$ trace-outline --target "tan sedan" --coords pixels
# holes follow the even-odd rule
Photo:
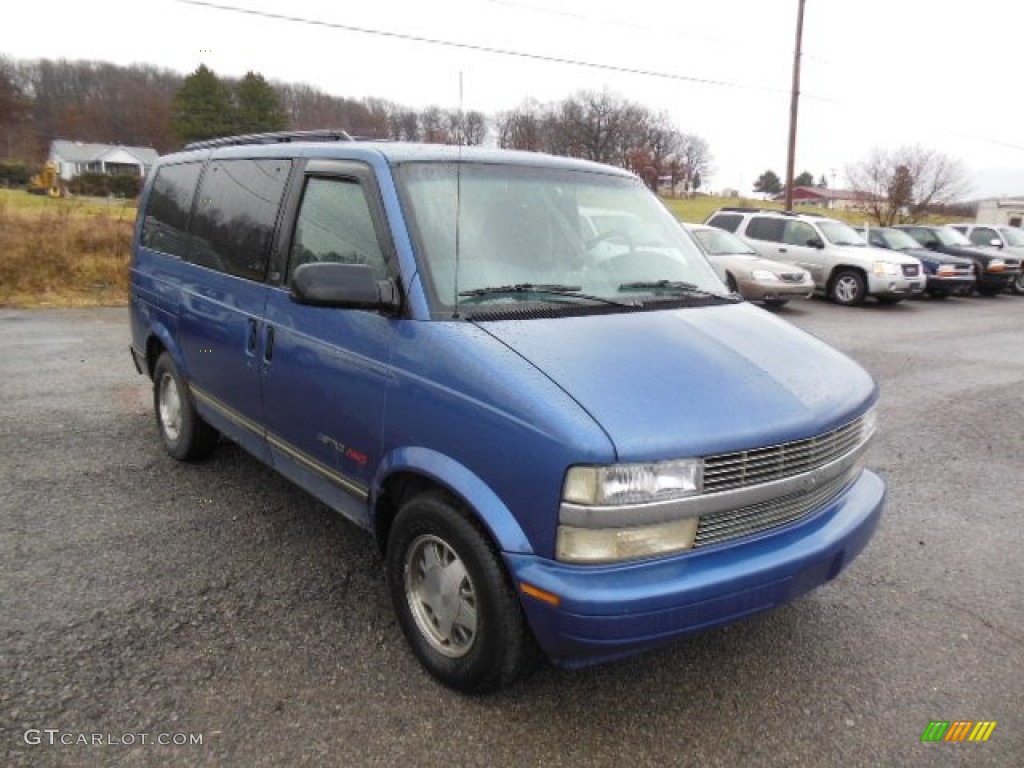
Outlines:
[[[767,306],[780,307],[792,299],[811,298],[815,288],[809,271],[796,266],[762,258],[748,245],[732,233],[713,227],[697,224],[683,224],[684,228],[691,234],[700,246],[722,281],[734,292],[741,294],[745,300],[762,302]]]

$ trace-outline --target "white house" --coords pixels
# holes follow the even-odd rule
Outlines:
[[[1024,199],[1001,198],[984,200],[979,201],[976,216],[976,222],[980,224],[1007,225],[1020,227],[1024,226]]]
[[[80,142],[64,140],[54,140],[51,145],[48,161],[54,163],[61,179],[69,180],[88,171],[113,175],[129,174],[144,177],[158,157],[156,150],[146,147],[136,147]]]

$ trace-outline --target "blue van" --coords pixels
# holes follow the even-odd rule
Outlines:
[[[863,549],[876,527],[885,499],[884,483],[863,464],[875,426],[876,384],[864,370],[828,345],[730,294],[689,236],[637,177],[618,168],[533,153],[350,140],[344,133],[326,131],[234,137],[195,144],[156,163],[141,195],[131,266],[132,355],[137,369],[152,378],[157,428],[168,453],[181,461],[207,457],[223,435],[371,533],[384,556],[389,586],[400,625],[418,659],[440,682],[463,692],[485,692],[509,684],[540,655],[570,668],[619,657],[778,606],[833,578]]]

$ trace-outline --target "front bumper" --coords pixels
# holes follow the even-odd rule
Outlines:
[[[516,584],[526,583],[560,597],[558,606],[524,595],[521,602],[540,646],[555,664],[577,667],[632,654],[681,636],[721,625],[782,605],[832,579],[863,550],[877,526],[886,497],[884,482],[866,470],[831,502],[810,517],[741,541],[649,561],[601,566],[573,566],[530,555],[504,554]]]
[[[911,278],[882,275],[868,275],[868,294],[875,296],[912,296],[922,293],[925,287],[925,278],[924,274]]]
[[[747,280],[739,282],[740,294],[748,301],[754,301],[789,300],[812,297],[814,292],[814,286],[812,282],[795,283],[782,281],[770,282]]]
[[[970,294],[973,290],[975,286],[975,278],[973,274],[969,275],[955,276],[941,276],[932,274],[927,276],[927,291],[933,293],[939,292],[949,295],[963,295]]]

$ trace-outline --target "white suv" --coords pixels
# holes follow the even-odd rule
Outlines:
[[[821,216],[752,208],[722,208],[711,215],[705,223],[734,233],[742,237],[763,257],[800,266],[811,273],[817,290],[841,305],[858,305],[869,295],[883,303],[893,304],[922,292],[926,283],[921,262],[912,256],[868,246],[864,239],[843,222]]]

